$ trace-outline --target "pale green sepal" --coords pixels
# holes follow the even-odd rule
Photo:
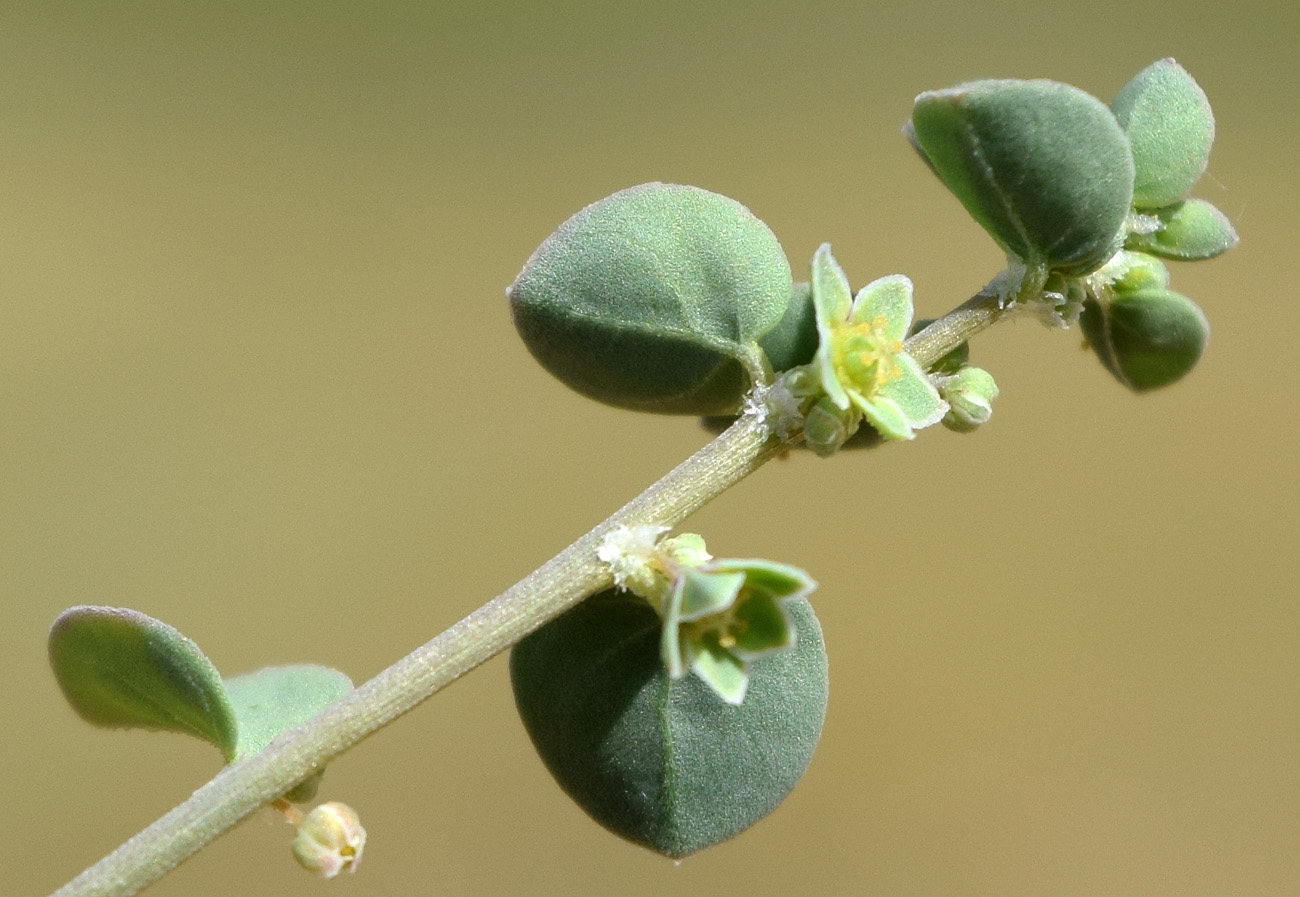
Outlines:
[[[850,394],[855,406],[860,410],[867,421],[882,437],[891,440],[900,441],[913,439],[915,435],[907,417],[899,407],[890,399],[880,396],[868,399],[857,393]]]
[[[282,732],[302,724],[333,703],[353,690],[353,683],[344,673],[323,666],[308,664],[269,667],[226,679],[226,688],[239,723],[239,736],[235,759],[241,759],[258,753]]]
[[[679,619],[683,621],[697,620],[705,616],[718,613],[732,606],[746,580],[745,572],[722,572],[711,564],[708,568],[686,568],[680,573],[683,583],[680,593]]]
[[[1234,247],[1239,239],[1227,217],[1209,202],[1199,199],[1189,199],[1148,213],[1158,221],[1156,228],[1147,232],[1132,232],[1126,240],[1126,248],[1181,261],[1203,260],[1215,257]]]
[[[679,576],[674,579],[668,599],[659,610],[662,620],[659,639],[661,660],[671,679],[680,679],[686,674],[687,662],[680,635],[682,592],[685,585],[685,577]]]
[[[812,260],[810,285],[816,314],[819,321],[842,321],[847,320],[851,310],[853,297],[847,277],[838,263],[832,255],[829,243],[824,243],[816,251]]]
[[[920,366],[911,356],[905,353],[900,353],[894,358],[899,376],[881,387],[878,394],[893,401],[907,418],[912,428],[916,430],[923,429],[939,422],[947,411],[948,407]]]
[[[818,585],[807,573],[800,568],[763,559],[720,559],[712,566],[720,572],[741,571],[745,574],[745,588],[763,592],[774,598],[779,599],[808,596]]]
[[[849,397],[835,374],[831,349],[835,327],[846,322],[852,309],[852,293],[846,276],[831,254],[829,244],[822,244],[813,256],[810,281],[819,337],[819,348],[814,361],[825,393],[839,409],[849,408]]]
[[[171,626],[132,609],[82,605],[63,612],[51,627],[48,644],[50,664],[61,689],[73,709],[87,722],[106,728],[136,727],[179,732],[199,737],[219,747],[227,761],[234,758],[239,735],[236,714],[219,673],[197,645]]]
[[[1133,203],[1139,209],[1160,208],[1184,198],[1206,169],[1215,131],[1214,119],[1207,97],[1190,74],[1169,57],[1156,62],[1141,71],[1120,90],[1111,105],[1116,119],[1129,138],[1135,167]]]
[[[722,559],[711,566],[718,572],[738,571],[744,574],[744,586],[737,599],[733,613],[736,623],[731,632],[734,642],[733,650],[739,658],[751,661],[772,652],[788,649],[793,643],[796,631],[790,626],[785,602],[810,595],[818,584],[804,571],[794,566],[761,559]]]
[[[886,325],[879,331],[891,340],[901,341],[905,338],[913,316],[912,283],[905,275],[889,275],[873,281],[861,289],[856,296],[849,319],[851,323],[868,323],[878,318],[883,319]]]
[[[749,683],[747,664],[728,650],[719,646],[715,640],[706,640],[699,643],[688,643],[689,664],[691,671],[698,677],[720,698],[727,704],[738,706],[743,702]]]

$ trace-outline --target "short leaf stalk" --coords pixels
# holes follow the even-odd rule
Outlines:
[[[621,526],[674,526],[789,447],[774,436],[762,412],[755,408],[629,503],[521,581],[353,691],[304,724],[283,734],[258,754],[229,765],[185,801],[54,893],[54,897],[125,897],[142,890],[249,815],[281,797],[341,753],[588,596],[614,584],[609,567],[598,558],[598,549],[609,533]],[[905,350],[925,368],[972,336],[1000,320],[1010,310],[994,296],[980,294],[906,341]]]

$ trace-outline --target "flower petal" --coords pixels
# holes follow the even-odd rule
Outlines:
[[[811,287],[816,316],[819,344],[813,364],[823,390],[835,405],[842,410],[849,408],[849,399],[835,372],[833,355],[834,347],[834,330],[845,323],[852,308],[852,295],[846,276],[831,255],[829,244],[822,244],[812,258]]]
[[[901,376],[881,386],[877,393],[879,397],[892,401],[905,416],[913,429],[922,429],[939,422],[950,408],[944,401],[916,361],[905,353],[899,353],[895,360]]]
[[[900,341],[905,338],[913,316],[912,282],[905,275],[889,275],[871,282],[861,289],[856,296],[850,317],[852,323],[868,322],[882,317],[886,323],[882,333],[890,339]]]
[[[892,400],[880,395],[868,399],[857,393],[852,393],[854,404],[860,409],[867,420],[884,438],[894,440],[911,440],[915,435],[906,415],[902,411]]]
[[[734,642],[729,649],[743,660],[752,660],[760,656],[790,647],[795,639],[794,631],[780,603],[767,594],[751,593],[742,595],[734,612],[735,625],[731,632]]]
[[[728,651],[713,643],[697,645],[690,662],[691,670],[725,702],[734,706],[742,704],[749,682],[748,667],[746,663]]]
[[[719,572],[704,566],[704,568],[687,568],[681,571],[680,603],[678,609],[680,621],[691,621],[723,612],[732,606],[745,583],[746,575],[743,571],[729,572]]]
[[[716,570],[728,572],[739,570],[746,572],[746,588],[762,591],[776,599],[807,597],[818,585],[806,572],[796,567],[763,559],[728,559],[720,559],[711,567]]]
[[[811,289],[819,330],[847,320],[852,307],[852,293],[846,276],[831,254],[829,243],[820,245],[812,260],[811,273]]]

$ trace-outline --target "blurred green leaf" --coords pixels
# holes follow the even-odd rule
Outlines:
[[[49,635],[49,658],[57,681],[74,710],[91,724],[110,728],[137,727],[192,734],[217,746],[228,761],[235,756],[238,736],[235,713],[219,673],[195,644],[170,626],[144,614],[125,608],[82,606],[68,609],[54,622]]]
[[[1206,169],[1215,131],[1214,119],[1207,97],[1189,73],[1169,57],[1146,67],[1122,88],[1111,105],[1116,119],[1129,138],[1135,166],[1133,204],[1140,209],[1163,207],[1185,198]]]
[[[225,680],[226,688],[238,722],[237,760],[258,753],[280,733],[303,723],[354,689],[351,680],[341,672],[319,665],[300,664],[269,667]]]

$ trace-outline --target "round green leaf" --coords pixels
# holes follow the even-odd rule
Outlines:
[[[1133,204],[1142,209],[1163,207],[1184,198],[1206,169],[1215,131],[1214,119],[1207,97],[1189,73],[1169,57],[1148,66],[1122,88],[1111,105],[1116,119],[1130,139],[1135,167]]]
[[[735,201],[694,187],[648,183],[606,197],[570,218],[535,251],[508,292],[516,327],[531,352],[546,369],[576,391],[608,404],[642,411],[707,415],[734,412],[751,383],[746,364],[757,341],[780,323],[792,296],[790,268],[777,240],[766,225]]]
[[[1071,86],[1050,81],[988,80],[918,95],[906,133],[926,160],[972,215],[1003,248],[1032,267],[1042,266],[1072,274],[1087,274],[1108,260],[1118,248],[1132,199],[1134,169],[1128,141],[1108,107],[1088,94]]]
[[[352,681],[341,672],[326,667],[308,664],[269,667],[226,680],[226,689],[238,722],[237,760],[258,753],[278,735],[309,720],[326,707],[353,690]]]
[[[170,626],[144,614],[125,608],[82,606],[64,611],[51,627],[48,646],[51,665],[63,693],[75,711],[92,724],[110,728],[137,727],[188,733],[218,746],[228,761],[234,757],[238,735],[235,713],[219,673],[195,643]]]
[[[1158,221],[1158,228],[1145,233],[1133,231],[1126,241],[1126,248],[1176,260],[1189,261],[1209,259],[1221,254],[1237,244],[1238,236],[1226,216],[1210,203],[1199,199],[1190,199],[1149,213]]]
[[[747,695],[739,706],[726,704],[693,674],[672,680],[659,659],[660,619],[645,602],[612,589],[593,597],[520,642],[511,653],[511,678],[520,715],[539,754],[561,787],[594,819],[614,833],[670,857],[681,857],[737,835],[775,808],[803,775],[821,732],[827,697],[826,657],[819,626],[806,599],[794,599],[785,604],[797,634],[794,647],[753,661]]]
[[[1209,325],[1202,311],[1190,299],[1168,290],[1152,289],[1129,293],[1119,293],[1104,301],[1091,299],[1085,304],[1079,320],[1085,336],[1103,364],[1120,382],[1134,391],[1143,392],[1171,384],[1189,372],[1199,360],[1208,341]]]

